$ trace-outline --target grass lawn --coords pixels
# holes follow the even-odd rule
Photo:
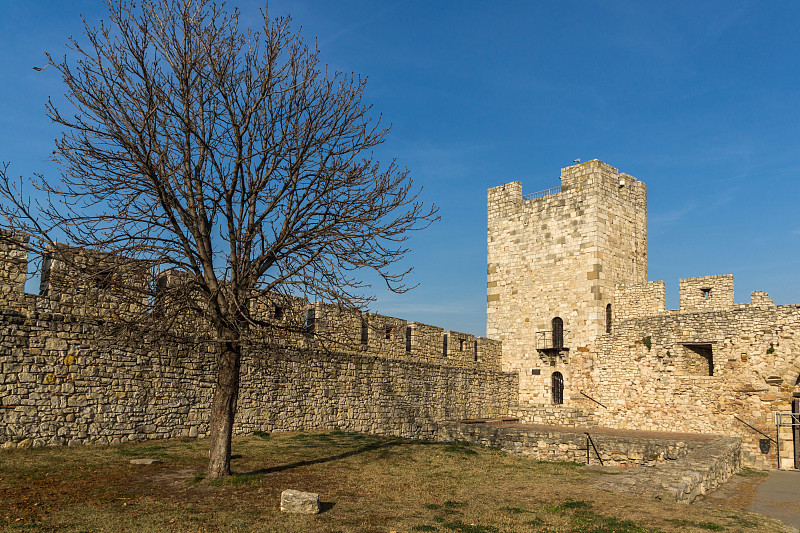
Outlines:
[[[251,436],[233,440],[233,478],[220,482],[207,482],[203,476],[208,454],[207,441],[191,439],[141,442],[112,447],[37,448],[0,452],[0,531],[249,531],[314,532],[531,532],[782,531],[773,523],[750,514],[724,509],[636,499],[589,488],[586,481],[600,473],[587,471],[577,464],[545,463],[507,455],[495,450],[459,444],[434,443],[338,432],[325,431]],[[310,516],[282,514],[279,509],[280,491],[289,488],[319,493],[324,512]],[[130,458],[153,457],[163,463],[149,466],[131,465]]]

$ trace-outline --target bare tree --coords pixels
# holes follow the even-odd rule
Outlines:
[[[393,272],[393,267],[408,251],[404,243],[410,231],[424,228],[435,219],[435,207],[423,207],[407,173],[393,163],[383,166],[373,160],[370,150],[384,141],[388,130],[370,116],[371,108],[361,102],[366,80],[328,71],[320,66],[317,49],[305,46],[287,18],[269,19],[265,12],[262,32],[241,32],[237,14],[203,0],[111,0],[109,21],[96,28],[85,26],[85,41],[70,40],[76,61],[50,59],[50,64],[61,73],[71,107],[69,114],[48,103],[48,116],[66,131],[56,143],[54,158],[63,171],[57,182],[39,176],[32,181],[38,192],[33,204],[4,168],[0,174],[0,189],[7,202],[3,209],[11,227],[31,236],[31,248],[53,254],[56,250],[54,230],[69,244],[142,262],[156,275],[174,268],[172,300],[194,305],[209,323],[219,349],[216,383],[210,420],[211,448],[208,476],[214,478],[230,475],[230,453],[243,341],[252,329],[270,325],[252,313],[252,299],[263,293],[306,296],[354,309],[369,301],[358,278],[362,268],[376,272],[394,292],[408,289],[402,282],[407,271]],[[148,320],[164,320],[166,314],[147,309]],[[160,300],[139,298],[143,309]],[[92,266],[115,264],[102,258]]]

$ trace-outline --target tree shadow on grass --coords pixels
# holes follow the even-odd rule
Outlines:
[[[398,440],[385,441],[371,444],[332,456],[309,460],[299,461],[292,463],[242,473],[242,475],[256,475],[276,473],[301,467],[330,462],[381,449],[391,448],[401,445],[413,445],[426,444],[422,441],[418,442],[410,442],[406,440]]]

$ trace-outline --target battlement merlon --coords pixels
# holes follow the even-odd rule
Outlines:
[[[734,307],[734,280],[732,274],[727,274],[679,279],[679,298],[681,311],[706,311],[728,309]]]
[[[734,304],[734,282],[732,274],[696,277],[679,279],[680,312],[690,313],[728,310],[747,305],[764,308],[774,306],[772,298],[765,291],[752,291],[750,304]],[[612,308],[614,321],[651,316],[665,311],[665,288],[664,281],[650,281],[642,283],[616,284]]]
[[[599,160],[595,159],[560,169],[561,191],[565,192],[576,188],[589,187],[618,188],[631,187],[645,187],[644,183],[629,174],[621,173],[618,169]]]
[[[617,321],[654,315],[665,311],[665,281],[648,281],[641,283],[631,283],[619,284],[615,285],[613,302],[611,310],[613,323]]]
[[[646,185],[629,174],[621,173],[618,169],[599,160],[596,159],[561,169],[560,186],[524,195],[522,191],[522,182],[516,181],[488,189],[488,220],[503,219],[520,212],[524,209],[538,209],[546,203],[563,195],[585,194],[592,191],[616,194],[640,207],[636,210],[641,211],[642,220],[636,221],[642,228],[646,228]]]
[[[11,307],[24,303],[24,291],[27,274],[28,260],[27,247],[30,237],[22,233],[0,229],[0,301],[2,305]]]

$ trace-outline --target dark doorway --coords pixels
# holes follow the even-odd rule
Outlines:
[[[552,336],[553,348],[558,349],[563,348],[564,344],[563,324],[563,320],[559,317],[553,318],[551,323],[552,327]]]
[[[563,394],[564,384],[563,375],[559,372],[554,372],[552,375],[552,395],[554,404],[563,404]]]

